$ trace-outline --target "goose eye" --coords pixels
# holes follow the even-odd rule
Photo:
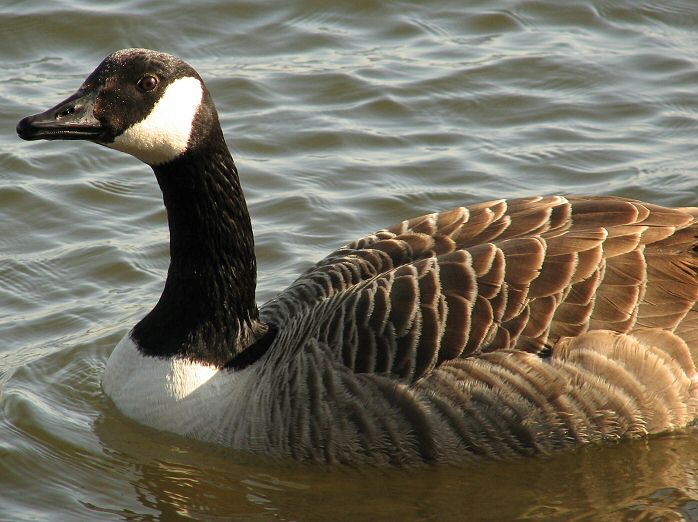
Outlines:
[[[137,84],[139,88],[143,91],[151,91],[155,89],[158,84],[158,79],[154,76],[150,75],[146,75],[140,79]]]

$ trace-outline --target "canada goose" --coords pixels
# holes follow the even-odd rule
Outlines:
[[[341,247],[301,275],[292,285],[258,309],[255,301],[256,267],[251,224],[235,165],[227,147],[210,94],[195,69],[172,55],[141,49],[125,49],[107,57],[72,96],[47,111],[21,120],[16,129],[22,139],[83,139],[128,153],[152,166],[167,208],[171,261],[165,286],[157,305],[118,343],[107,364],[102,387],[124,414],[141,423],[205,441],[265,454],[331,462],[402,464],[538,454],[597,441],[642,436],[684,427],[696,419],[696,373],[693,354],[698,344],[697,209],[673,209],[615,197],[544,197],[493,201],[406,220]]]

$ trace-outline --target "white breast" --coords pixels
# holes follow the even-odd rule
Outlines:
[[[228,371],[178,358],[162,358],[142,356],[128,333],[115,348],[107,363],[102,383],[105,393],[111,398],[122,413],[140,423],[159,429],[214,442],[235,446],[233,429],[246,421],[244,411],[247,397],[251,392],[250,386],[253,370]]]

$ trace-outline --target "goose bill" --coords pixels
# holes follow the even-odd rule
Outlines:
[[[25,140],[73,140],[110,141],[104,136],[107,132],[103,125],[94,116],[94,107],[97,96],[97,92],[93,90],[84,91],[80,90],[65,100],[44,112],[23,118],[18,124],[16,129],[19,136]]]

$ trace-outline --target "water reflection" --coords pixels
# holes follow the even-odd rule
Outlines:
[[[546,458],[501,462],[484,462],[451,468],[369,469],[311,465],[271,460],[198,443],[138,426],[112,411],[96,420],[95,431],[109,458],[118,460],[132,478],[130,482],[142,504],[165,517],[186,516],[210,519],[231,517],[243,520],[395,520],[580,520],[597,518],[601,515],[628,520],[671,520],[695,517],[698,505],[698,486],[695,480],[695,458],[685,458],[698,450],[698,433],[688,433],[603,447],[592,447]]]

